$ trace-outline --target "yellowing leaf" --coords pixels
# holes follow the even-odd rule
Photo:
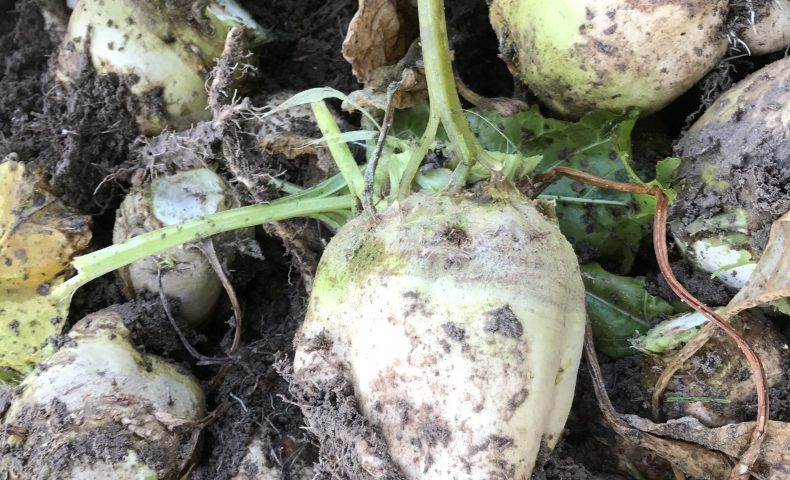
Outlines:
[[[49,189],[42,170],[26,168],[23,164],[10,160],[0,164],[0,378],[8,369],[23,373],[28,371],[48,353],[48,338],[59,333],[68,310],[68,302],[50,295],[50,290],[64,282],[64,274],[73,256],[86,248],[91,237],[89,217],[77,214],[62,204]]]
[[[89,217],[77,214],[64,206],[51,192],[41,170],[27,172],[23,164],[12,161],[0,164],[0,286],[2,290],[33,287],[46,291],[47,285],[67,267],[72,257],[87,246],[91,236]]]
[[[21,373],[28,373],[36,363],[47,357],[51,352],[50,338],[60,333],[65,318],[68,313],[68,301],[61,305],[54,303],[50,295],[38,295],[35,291],[27,290],[19,290],[15,296],[3,296],[0,302],[0,378],[4,377],[3,372],[7,374],[9,370]]]

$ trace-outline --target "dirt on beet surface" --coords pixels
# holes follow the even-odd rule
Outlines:
[[[323,243],[331,237],[331,230],[314,221],[280,223],[256,230],[255,247],[228,266],[233,284],[243,306],[241,349],[228,360],[225,355],[233,339],[231,302],[223,298],[213,314],[215,322],[197,331],[181,325],[192,352],[176,334],[158,296],[143,296],[130,301],[124,298],[115,275],[109,274],[80,289],[72,302],[70,320],[115,304],[122,310],[140,350],[160,355],[191,371],[202,382],[211,414],[203,430],[202,447],[187,472],[190,479],[373,479],[354,451],[362,447],[380,453],[384,442],[358,412],[351,387],[340,380],[320,398],[299,388],[290,368],[294,338],[307,308],[308,291]],[[94,218],[93,250],[110,245],[115,211],[144,161],[149,140],[141,137],[133,115],[138,107],[130,93],[131,78],[98,77],[87,66],[77,86],[67,90],[54,79],[52,63],[69,17],[63,2],[52,0],[0,0],[0,159],[13,152],[21,161],[46,167],[55,190],[65,203]],[[292,92],[326,85],[347,93],[361,88],[340,52],[346,29],[357,7],[356,0],[244,1],[240,2],[277,37],[260,53],[258,77],[250,103],[261,106]],[[628,444],[606,424],[596,403],[589,374],[583,362],[577,385],[577,394],[563,439],[534,476],[536,480],[614,480],[632,478],[623,472],[642,471],[650,479],[673,478],[669,464],[651,452]],[[317,151],[289,157],[258,143],[252,125],[241,122],[230,133],[207,130],[196,139],[206,160],[225,156],[229,165],[221,172],[235,178],[239,196],[249,203],[271,200],[276,194],[258,179],[277,174],[297,183],[312,184],[334,172]],[[534,99],[497,58],[498,42],[490,30],[484,0],[447,1],[452,48],[457,52],[457,72],[471,89],[484,95]],[[655,161],[673,153],[673,141],[687,125],[686,117],[694,118],[725,88],[756,65],[735,60],[724,66],[666,110],[638,123],[633,142],[638,168],[651,172]],[[617,412],[650,417],[648,394],[643,386],[640,356],[634,355],[617,361],[601,358],[606,387]],[[730,295],[706,276],[694,272],[678,257],[672,267],[689,289],[711,305],[723,304]],[[775,419],[790,421],[790,375],[770,390]],[[647,276],[651,292],[669,299],[674,296],[648,256],[637,273]],[[301,138],[317,136],[316,127],[294,113],[288,123]],[[332,103],[340,122],[358,126],[359,117],[338,111],[339,103]],[[395,467],[376,465],[381,478],[400,479]],[[8,406],[10,389],[0,386],[0,415]],[[310,429],[303,412],[310,418],[321,418],[323,430]],[[783,334],[790,335],[790,324],[785,321]],[[41,15],[42,5],[50,15]]]

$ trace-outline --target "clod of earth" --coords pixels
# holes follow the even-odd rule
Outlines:
[[[727,0],[685,0],[625,2],[614,0],[597,1],[573,0],[550,2],[539,0],[493,0],[490,9],[491,22],[500,40],[500,55],[507,61],[512,72],[528,85],[549,108],[563,115],[576,118],[596,108],[618,112],[626,108],[637,107],[644,115],[660,110],[695,84],[723,58],[729,44],[721,32],[728,4]]]
[[[585,325],[584,289],[575,255],[553,219],[547,219],[536,206],[516,193],[502,193],[492,189],[484,195],[413,194],[374,220],[364,214],[344,225],[330,242],[320,262],[307,315],[295,346],[294,375],[306,390],[320,389],[344,374],[351,382],[361,412],[385,438],[389,456],[409,479],[529,478],[541,447],[554,448],[562,432],[573,396]],[[362,464],[377,465],[375,459],[367,458]]]
[[[318,478],[313,465],[305,460],[306,455],[301,455],[298,453],[310,449],[306,442],[289,437],[284,438],[285,448],[282,455],[287,461],[287,465],[272,465],[272,461],[266,457],[271,446],[262,433],[266,430],[262,427],[256,433],[245,449],[244,455],[238,466],[238,471],[235,475],[229,476],[230,480],[278,480],[284,478],[291,480],[313,480]]]

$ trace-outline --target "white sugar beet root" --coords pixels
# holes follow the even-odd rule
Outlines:
[[[790,0],[772,0],[760,5],[755,5],[755,20],[754,25],[746,25],[740,33],[749,50],[752,55],[763,55],[778,51],[790,46]]]
[[[120,480],[147,479],[176,479],[193,454],[199,439],[197,421],[205,415],[205,403],[202,391],[194,379],[177,371],[175,367],[156,356],[142,354],[134,348],[120,313],[108,309],[90,315],[77,322],[71,330],[66,344],[21,383],[19,396],[12,402],[0,428],[7,432],[0,447],[0,477],[14,479],[62,479],[81,480],[108,478]]]
[[[133,188],[120,205],[113,230],[113,240],[115,244],[120,244],[142,233],[227,209],[239,205],[231,189],[221,177],[208,168],[185,169],[171,175],[163,175],[153,179],[149,184]],[[222,292],[221,281],[207,257],[195,242],[172,248],[153,256],[146,257],[118,270],[124,294],[131,300],[141,291],[159,292],[161,283],[161,291],[167,297],[179,300],[179,315],[192,325],[201,324],[209,318]],[[220,261],[228,263],[235,259],[234,236],[241,237],[249,234],[249,230],[241,230],[234,234],[227,233],[215,237],[215,250]]]
[[[211,119],[211,112],[207,110],[206,76],[222,52],[228,31],[235,26],[248,28],[251,48],[271,39],[268,31],[256,23],[246,11],[234,0],[216,0],[201,2],[166,2],[155,0],[79,0],[71,14],[66,36],[58,55],[56,77],[67,86],[77,83],[86,64],[90,63],[98,75],[134,76],[134,81],[130,91],[144,103],[136,116],[141,130],[147,134],[156,134],[167,128],[180,130],[189,128],[195,122]],[[161,96],[161,105],[148,97]]]
[[[676,152],[683,160],[677,173],[678,198],[670,211],[670,223],[677,245],[695,268],[712,274],[723,283],[735,289],[742,288],[754,270],[768,239],[770,225],[790,209],[787,186],[790,181],[790,64],[790,58],[783,58],[756,71],[721,95],[677,142]]]
[[[305,322],[296,343],[294,372],[308,390],[331,384],[333,376],[343,375],[351,383],[359,410],[386,441],[389,456],[407,479],[436,479],[528,478],[542,447],[552,448],[558,440],[570,409],[582,346],[585,321],[584,292],[576,256],[552,219],[547,219],[539,206],[518,195],[490,191],[491,196],[414,194],[374,220],[364,215],[344,225],[329,244],[319,266]],[[375,477],[376,460],[365,442],[356,444],[363,468]],[[321,421],[307,417],[313,428],[322,429]]]
[[[728,43],[722,32],[727,6],[727,0],[618,1],[561,0],[553,2],[539,0],[492,0],[490,10],[491,22],[500,40],[502,53],[514,74],[527,84],[549,108],[567,117],[579,117],[592,109],[619,110],[636,106],[644,115],[660,110],[695,84],[724,57]]]

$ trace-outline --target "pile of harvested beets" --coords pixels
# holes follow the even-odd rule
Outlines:
[[[790,478],[790,29],[790,0],[543,1],[535,0],[256,0],[0,0],[0,479],[469,480],[778,480]]]

